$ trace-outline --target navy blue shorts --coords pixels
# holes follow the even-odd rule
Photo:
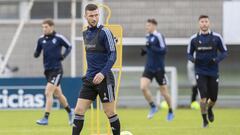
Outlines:
[[[197,85],[201,98],[205,98],[210,99],[215,102],[217,100],[218,92],[218,85],[219,81],[218,77],[204,75],[196,74]]]
[[[46,70],[44,73],[48,83],[50,83],[56,86],[59,86],[60,83],[63,75],[63,71],[60,69],[56,69],[58,70]]]
[[[151,72],[151,71],[145,69],[142,75],[142,77],[145,77],[151,80],[152,82],[153,78],[155,78],[158,84],[161,85],[166,85],[167,83],[166,76],[165,75],[165,71],[160,70],[155,72]]]
[[[100,98],[102,103],[113,102],[115,99],[115,92],[114,90],[115,86],[115,82],[114,77],[112,72],[106,76],[105,77],[101,83],[97,85],[93,84],[92,79],[88,79],[85,77],[82,78],[83,82],[83,85],[80,92],[79,97],[79,98],[84,99],[86,99],[94,101],[96,98],[98,94]]]

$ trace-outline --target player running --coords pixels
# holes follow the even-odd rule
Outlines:
[[[115,85],[114,77],[111,69],[114,64],[116,60],[116,51],[114,38],[110,30],[103,26],[98,24],[99,20],[99,10],[96,4],[88,4],[85,8],[85,17],[88,23],[88,27],[83,33],[83,37],[85,45],[87,64],[88,69],[86,74],[83,80],[83,85],[80,91],[80,93],[75,110],[75,116],[74,123],[72,131],[72,135],[79,135],[83,127],[84,121],[84,117],[85,113],[92,103],[96,98],[98,94],[103,105],[103,109],[109,120],[111,127],[113,135],[120,135],[120,122],[118,116],[115,111],[115,100],[114,89]]]
[[[71,125],[73,120],[73,112],[68,104],[66,97],[63,95],[60,83],[62,78],[63,72],[61,61],[63,61],[70,52],[71,50],[71,45],[67,39],[62,35],[59,34],[54,31],[54,22],[50,19],[45,19],[42,24],[42,28],[44,35],[39,38],[38,40],[36,49],[34,55],[35,58],[39,57],[41,53],[42,50],[43,52],[43,57],[44,69],[45,69],[44,73],[46,77],[47,81],[47,83],[45,91],[46,101],[45,112],[44,117],[36,122],[37,124],[42,125],[48,125],[48,120],[51,110],[53,102],[53,95],[58,98],[60,102],[68,113],[69,120],[69,124]],[[66,48],[65,49],[65,51],[62,55],[62,47]]]
[[[145,67],[145,69],[141,78],[141,89],[145,98],[148,102],[151,108],[149,113],[147,117],[151,119],[158,110],[158,108],[153,101],[151,93],[149,89],[149,86],[153,78],[155,78],[160,87],[160,90],[161,94],[165,99],[169,107],[167,118],[168,121],[172,121],[174,118],[174,116],[171,103],[171,98],[168,92],[167,83],[167,81],[165,75],[165,63],[166,45],[164,37],[161,33],[157,32],[157,21],[154,19],[148,19],[146,25],[147,36],[146,37],[147,41],[146,46],[146,50],[142,49],[142,53],[140,54],[144,55],[147,54],[147,59]]]
[[[208,121],[213,122],[214,120],[214,116],[212,108],[213,108],[217,100],[218,93],[219,73],[218,63],[222,61],[227,55],[227,48],[220,34],[211,31],[210,28],[210,21],[208,16],[206,15],[201,15],[199,18],[199,25],[200,31],[196,34],[193,35],[190,40],[187,51],[188,55],[188,59],[194,63],[195,63],[195,69],[197,84],[197,86],[199,90],[201,98],[200,102],[201,110],[203,121],[203,128],[209,127],[208,126]],[[194,58],[193,54],[195,53],[197,54]]]

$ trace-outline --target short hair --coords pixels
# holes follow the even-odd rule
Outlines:
[[[209,18],[209,16],[207,15],[200,15],[198,19],[199,20],[203,19],[204,18]]]
[[[98,6],[95,4],[88,4],[85,8],[85,12],[88,11],[93,11],[98,9]]]
[[[156,20],[157,19],[151,18],[153,19],[148,19],[147,22],[152,24],[157,25],[158,24]]]
[[[50,26],[54,26],[55,25],[53,20],[49,18],[48,18],[44,20],[43,20],[42,24],[48,24]]]

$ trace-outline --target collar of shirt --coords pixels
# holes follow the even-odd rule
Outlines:
[[[151,33],[149,33],[145,36],[152,36],[157,34],[158,33],[157,30],[155,30]]]
[[[153,36],[158,34],[157,30],[155,30],[151,33],[149,33],[149,36]]]
[[[202,31],[200,29],[199,34],[200,35],[207,35],[211,33],[212,32],[209,28],[208,33],[204,34],[206,33],[202,33]]]
[[[88,25],[88,29],[93,30],[100,27],[102,25],[98,23],[97,26],[93,27],[93,26]]]
[[[152,34],[155,35],[158,33],[156,29]]]
[[[53,31],[54,32],[48,35],[44,35],[44,38],[49,39],[54,37],[56,33],[57,32]]]

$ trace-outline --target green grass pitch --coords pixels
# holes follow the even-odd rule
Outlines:
[[[176,110],[175,115],[175,120],[171,122],[166,122],[166,114],[167,110],[160,110],[151,120],[145,119],[148,112],[148,109],[119,109],[118,113],[121,120],[122,130],[130,131],[135,135],[240,135],[240,109],[216,109],[215,112],[216,119],[214,123],[209,125],[210,127],[206,129],[201,128],[201,120],[200,111],[187,109],[180,109]],[[51,113],[49,122],[50,122],[48,126],[39,126],[35,124],[35,121],[43,115],[43,110],[19,110],[15,111],[3,110],[0,113],[0,135],[71,135],[71,128],[68,124],[67,119],[67,115],[64,110],[55,110]],[[90,135],[89,112],[86,117],[86,121],[82,135]],[[106,132],[106,118],[101,112],[101,118],[100,122],[102,127],[101,129],[102,133]]]

